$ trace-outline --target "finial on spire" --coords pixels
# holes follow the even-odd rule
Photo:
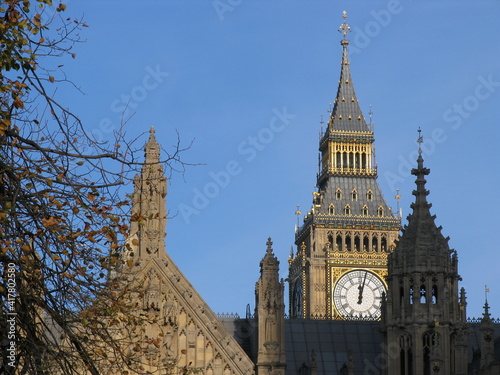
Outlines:
[[[270,237],[268,237],[268,241],[266,242],[267,248],[267,252],[270,253],[272,252],[272,246],[273,242],[272,242]]]
[[[485,322],[489,321],[490,318],[489,307],[487,296],[490,291],[486,284],[485,287],[485,301],[483,317],[482,321]]]
[[[420,156],[422,154],[422,150],[421,145],[423,142],[423,136],[421,134],[421,129],[419,126],[418,130],[419,136],[417,140],[418,145],[419,143],[419,147],[418,152]]]
[[[347,13],[344,9],[342,18],[343,16],[344,21],[340,27],[338,31],[343,33],[343,40],[346,41],[347,41],[347,32],[350,32],[350,26],[346,23]]]
[[[150,135],[148,141],[147,140],[144,150],[145,148],[145,161],[147,164],[154,163],[159,163],[160,159],[160,150],[161,150],[160,146],[157,141],[155,135],[155,128],[152,126],[149,131]]]
[[[401,196],[399,193],[399,189],[397,187],[396,191],[395,200],[396,198],[397,208],[398,215],[401,221],[402,218],[402,211],[400,206],[400,202]]]

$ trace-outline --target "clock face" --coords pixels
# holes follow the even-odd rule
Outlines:
[[[346,319],[353,318],[358,318],[379,319],[381,315],[381,309],[382,295],[386,290],[385,285],[379,277],[370,271],[362,270],[355,270],[346,273],[340,277],[335,286],[333,293],[334,304],[338,312]]]
[[[295,282],[294,286],[293,293],[292,299],[293,297],[292,310],[292,317],[297,318],[301,318],[302,316],[302,283],[300,279],[299,279]]]

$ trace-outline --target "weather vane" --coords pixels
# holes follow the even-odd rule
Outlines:
[[[344,9],[343,13],[343,17],[344,21],[340,27],[339,30],[339,32],[342,32],[344,36],[344,39],[346,39],[347,32],[351,30],[350,26],[346,23],[347,13]]]
[[[417,142],[419,145],[418,153],[421,154],[422,154],[421,144],[423,143],[423,138],[421,134],[421,129],[419,126],[418,130],[419,136]]]

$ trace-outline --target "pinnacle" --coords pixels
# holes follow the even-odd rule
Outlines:
[[[351,30],[346,21],[346,12],[343,13],[344,23],[340,26],[339,31],[343,33],[343,38],[341,42],[343,49],[341,65],[341,73],[336,97],[329,124],[330,131],[353,132],[361,132],[365,133],[370,132],[362,113],[355,93],[352,81],[347,47],[349,43],[347,39],[347,33]]]
[[[145,162],[148,163],[159,163],[160,161],[160,151],[161,149],[159,144],[156,139],[155,134],[155,128],[152,126],[149,131],[150,135],[148,140],[144,148],[145,152]]]

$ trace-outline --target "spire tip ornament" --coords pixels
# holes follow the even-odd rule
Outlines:
[[[417,141],[418,145],[419,143],[419,147],[418,152],[420,156],[422,154],[422,150],[421,145],[423,142],[423,136],[421,135],[421,131],[422,132],[420,127],[419,126],[418,131],[419,135]]]
[[[268,237],[268,241],[266,242],[267,248],[267,252],[270,253],[272,252],[272,246],[273,242],[271,241],[271,237]]]
[[[339,28],[339,32],[342,32],[343,34],[343,39],[341,43],[344,44],[344,43],[348,43],[347,38],[347,32],[350,32],[351,30],[350,26],[346,23],[347,13],[344,9],[342,18],[343,16],[344,21]]]

